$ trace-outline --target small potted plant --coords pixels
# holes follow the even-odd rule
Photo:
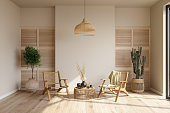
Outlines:
[[[146,56],[141,56],[142,52],[142,47],[138,47],[138,50],[137,50],[133,48],[132,49],[131,54],[131,58],[133,66],[133,72],[135,73],[136,77],[132,79],[131,86],[132,92],[141,93],[144,91],[144,78],[140,77],[144,75],[144,67],[146,60]]]
[[[30,66],[32,71],[32,77],[27,81],[25,86],[26,90],[31,91],[36,91],[38,89],[39,85],[39,84],[35,77],[34,76],[34,69],[35,67],[41,65],[39,64],[40,62],[40,55],[38,50],[32,47],[27,46],[25,49],[25,52],[23,54],[25,59],[25,63],[29,66],[28,67]]]

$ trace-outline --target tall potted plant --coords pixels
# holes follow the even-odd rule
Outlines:
[[[26,83],[26,86],[25,86],[27,90],[32,91],[36,91],[37,88],[38,90],[39,84],[35,77],[34,76],[34,69],[35,67],[41,65],[39,64],[40,62],[40,55],[38,50],[32,47],[27,46],[25,49],[25,52],[23,54],[25,59],[25,63],[30,67],[31,67],[32,73],[32,77],[30,78],[29,79]]]
[[[136,75],[136,78],[133,78],[131,84],[131,86],[132,92],[141,93],[144,91],[144,78],[142,78],[140,77],[144,75],[144,67],[146,60],[146,56],[141,56],[142,54],[142,47],[138,47],[138,50],[137,50],[133,48],[132,49],[131,54],[131,58],[133,66],[133,71]]]

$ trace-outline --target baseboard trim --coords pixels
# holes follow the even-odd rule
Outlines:
[[[8,93],[1,96],[0,95],[0,100],[16,92],[17,91],[19,90],[17,89],[14,90],[9,92]]]
[[[164,96],[162,95],[164,94],[159,91],[153,88],[150,88],[151,91],[162,96]]]

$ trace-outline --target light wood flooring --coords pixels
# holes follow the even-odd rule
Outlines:
[[[168,100],[162,99],[162,97],[154,93],[150,92],[145,92],[141,94],[138,94],[129,92],[130,96],[126,96],[122,93],[115,104],[115,101],[114,103],[115,95],[107,94],[101,95],[101,99],[83,100],[77,100],[73,98],[73,93],[69,99],[65,94],[65,93],[56,94],[52,96],[52,99],[49,103],[47,96],[47,94],[43,95],[42,95],[40,91],[35,93],[28,93],[23,91],[19,91],[1,100],[0,101],[0,113],[170,113],[170,101]]]

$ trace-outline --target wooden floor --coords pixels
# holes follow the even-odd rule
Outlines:
[[[115,96],[108,94],[102,95],[100,99],[86,100],[77,100],[73,98],[73,95],[69,98],[62,93],[54,95],[53,96],[51,101],[49,103],[47,96],[47,94],[43,95],[40,94],[43,92],[29,93],[23,91],[19,91],[15,93],[4,99],[0,100],[0,113],[170,113],[170,101],[163,99],[162,98],[162,97],[151,92],[146,92],[142,94],[140,94],[130,93],[130,96],[126,96],[123,94],[121,94],[120,98],[119,98],[117,103],[114,102]]]

